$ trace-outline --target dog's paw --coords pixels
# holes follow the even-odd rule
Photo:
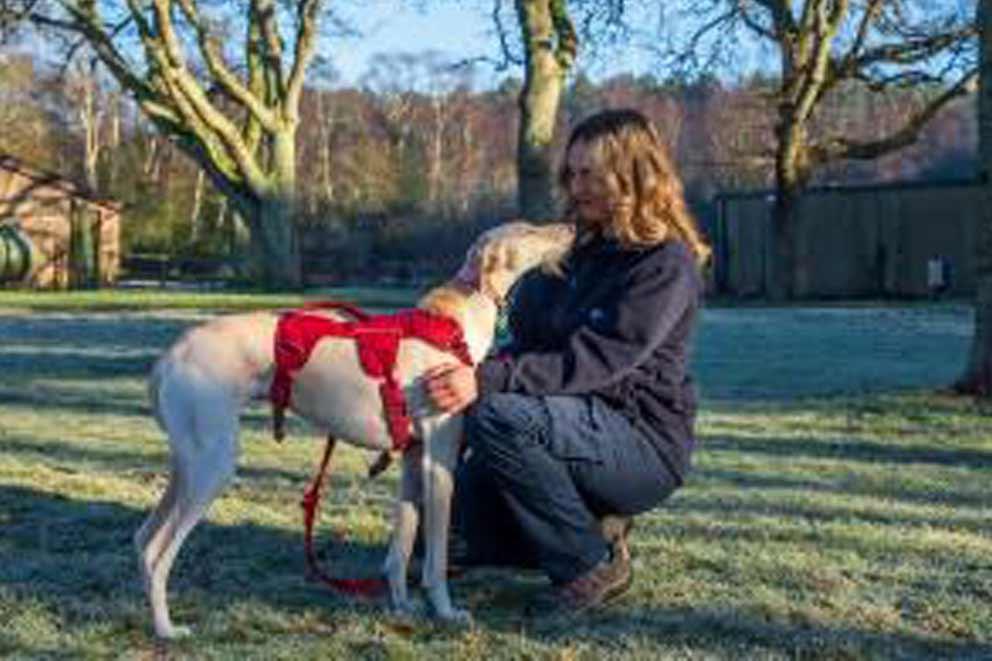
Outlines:
[[[447,612],[438,614],[438,618],[447,625],[463,628],[468,628],[472,626],[474,622],[471,614],[468,610],[453,608]]]
[[[156,631],[156,636],[163,640],[180,640],[192,636],[193,631],[189,626],[179,626],[169,625]]]
[[[407,599],[399,602],[393,603],[391,609],[394,616],[406,619],[416,619],[424,616],[424,609],[421,604],[411,599]]]

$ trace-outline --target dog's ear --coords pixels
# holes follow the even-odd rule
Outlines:
[[[495,299],[500,299],[504,293],[505,284],[500,284],[519,258],[515,247],[506,242],[497,239],[485,245],[480,253],[479,291]]]
[[[473,245],[469,250],[462,265],[454,278],[475,288],[480,287],[481,273],[481,256],[479,248]]]

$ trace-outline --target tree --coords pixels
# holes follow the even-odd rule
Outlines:
[[[36,25],[67,32],[90,46],[102,63],[156,126],[202,167],[216,188],[227,196],[249,227],[254,275],[266,286],[295,287],[301,283],[299,256],[294,230],[296,198],[296,133],[299,122],[299,107],[306,70],[314,55],[321,0],[301,0],[291,5],[269,0],[249,0],[245,9],[231,14],[224,4],[200,0],[56,0],[34,7],[30,17]],[[239,24],[245,33],[240,57],[234,58],[228,28]],[[293,36],[288,45],[282,33],[286,19],[293,23]],[[130,35],[136,35],[141,47],[134,44]]]
[[[979,229],[979,239],[976,246],[977,272],[974,333],[967,365],[955,388],[960,392],[992,397],[992,181],[989,176],[992,171],[992,1],[980,0],[977,21],[980,31],[980,63],[981,81],[979,99],[979,137],[982,180],[984,184],[983,216]]]
[[[776,108],[774,175],[776,193],[772,209],[771,240],[773,252],[766,275],[766,290],[773,300],[787,299],[805,292],[807,277],[801,255],[797,255],[798,207],[801,193],[817,168],[841,159],[872,160],[913,143],[929,120],[953,99],[973,91],[978,77],[973,58],[976,31],[973,18],[957,3],[932,4],[924,0],[867,0],[858,3],[847,0],[721,0],[691,3],[683,19],[700,26],[672,52],[679,63],[693,65],[718,61],[721,53],[739,56],[754,41],[776,53],[779,74],[774,96]],[[817,132],[813,129],[817,113],[829,93],[843,93],[853,85],[862,85],[877,93],[913,86],[931,89],[925,102],[900,126],[886,135],[856,139],[842,131]]]
[[[555,216],[554,186],[554,156],[552,152],[559,107],[566,77],[576,58],[578,41],[574,27],[568,13],[566,0],[516,0],[515,6],[523,45],[525,77],[519,100],[520,118],[518,132],[517,165],[518,177],[518,204],[520,216],[530,219],[547,219]]]

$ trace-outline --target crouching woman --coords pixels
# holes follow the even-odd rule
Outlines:
[[[577,611],[596,606],[626,590],[632,580],[625,524],[604,533],[603,520],[627,522],[630,517],[656,507],[682,484],[692,459],[696,400],[689,370],[690,347],[703,289],[700,271],[710,252],[685,204],[682,184],[658,132],[642,114],[627,109],[597,113],[574,128],[568,141],[559,179],[567,202],[567,219],[576,225],[576,240],[563,265],[563,277],[534,271],[519,283],[509,314],[512,345],[474,368],[447,364],[427,375],[426,390],[438,409],[454,412],[465,409],[468,452],[456,475],[455,535],[463,545],[452,558],[457,564],[537,566],[550,578],[551,588],[537,606]]]

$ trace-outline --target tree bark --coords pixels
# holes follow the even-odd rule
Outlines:
[[[295,206],[291,202],[274,197],[250,202],[239,201],[236,207],[248,228],[248,271],[250,276],[265,288],[282,289],[295,282],[297,287],[302,281],[301,265],[294,219]]]
[[[194,185],[193,196],[190,214],[190,243],[195,245],[200,240],[202,232],[202,214],[203,200],[205,189],[205,174],[201,168],[197,173]]]
[[[287,132],[275,136],[271,143],[272,171],[279,175],[270,188],[265,189],[262,195],[238,198],[239,206],[249,230],[249,253],[251,260],[249,267],[258,281],[266,288],[299,287],[302,283],[302,273],[296,227],[297,198],[296,193],[296,150],[294,133]]]
[[[775,196],[773,201],[768,251],[769,257],[766,261],[765,283],[766,295],[772,302],[782,302],[796,297],[798,280],[806,280],[799,275],[802,268],[798,245],[801,195],[808,178],[808,167],[804,157],[806,146],[804,126],[794,116],[791,108],[786,105],[781,108],[778,129],[778,145],[775,155]]]
[[[518,102],[520,113],[518,135],[517,163],[518,181],[518,206],[521,217],[533,220],[551,219],[556,216],[553,143],[559,106],[566,75],[574,62],[577,46],[577,37],[568,15],[565,0],[517,0],[516,8],[524,46],[525,79]]]
[[[79,71],[79,83],[81,95],[80,106],[78,110],[79,118],[83,132],[84,145],[83,164],[85,183],[91,192],[96,193],[100,188],[99,184],[98,165],[101,151],[100,136],[100,128],[102,109],[97,109],[97,59],[92,59],[87,67],[81,67]]]
[[[95,265],[94,230],[91,210],[86,205],[70,202],[70,234],[68,268],[69,280],[68,284],[71,289],[86,289],[93,288],[96,284],[95,279],[96,269]]]
[[[989,177],[992,172],[992,40],[992,7],[989,0],[980,0],[978,8],[978,22],[981,33],[979,108],[979,127],[981,170],[984,183],[984,201],[976,248],[977,279],[974,312],[974,331],[968,361],[963,374],[955,385],[955,389],[962,393],[992,397],[992,182]]]

